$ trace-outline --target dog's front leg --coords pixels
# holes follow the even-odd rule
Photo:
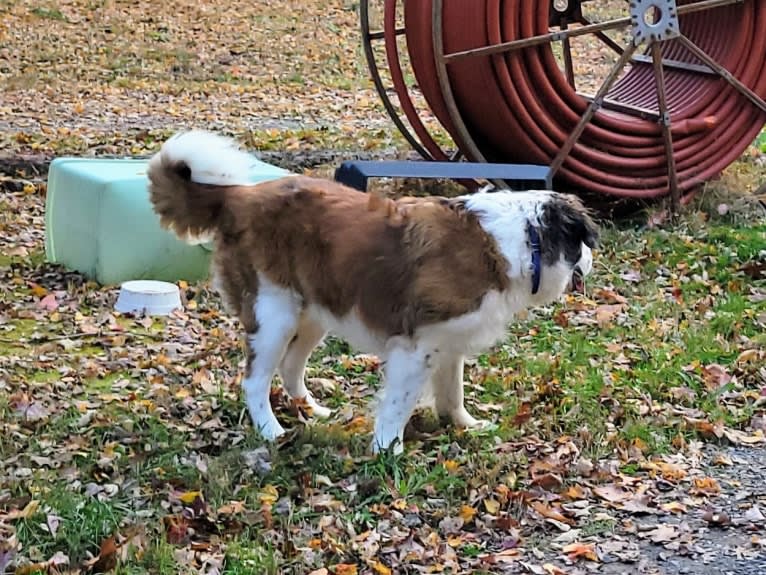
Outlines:
[[[288,395],[294,400],[303,401],[311,410],[313,415],[320,418],[328,418],[332,413],[330,409],[319,404],[307,388],[305,382],[305,373],[306,363],[312,351],[320,342],[325,334],[324,328],[307,317],[302,317],[296,335],[290,343],[279,367],[279,372]]]
[[[403,347],[394,347],[385,359],[384,374],[385,386],[381,403],[376,416],[372,448],[373,454],[388,449],[393,443],[393,453],[398,454],[403,452],[403,432],[426,382],[432,375],[433,352]]]
[[[272,379],[285,354],[290,341],[296,333],[299,318],[300,302],[294,293],[289,290],[262,279],[254,307],[256,331],[248,335],[247,339],[249,347],[246,376],[243,382],[247,405],[254,426],[266,440],[272,440],[283,434],[284,430],[274,414],[270,402],[270,392]]]
[[[480,428],[489,425],[486,421],[475,419],[466,409],[464,403],[464,392],[463,369],[464,358],[460,356],[450,356],[446,354],[442,354],[436,367],[433,378],[433,384],[435,400],[435,406],[437,413],[440,417],[448,417],[457,427],[472,428]]]

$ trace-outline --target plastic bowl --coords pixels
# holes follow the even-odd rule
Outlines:
[[[115,310],[121,313],[144,313],[148,315],[169,315],[173,310],[182,308],[179,289],[175,284],[163,281],[149,280],[133,280],[122,283],[117,301],[115,305]]]

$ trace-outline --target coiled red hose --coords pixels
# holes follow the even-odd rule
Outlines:
[[[487,56],[472,56],[452,61],[447,67],[456,105],[472,139],[488,161],[550,164],[589,104],[567,83],[549,44]],[[664,67],[666,91],[673,129],[674,156],[680,192],[684,193],[721,172],[744,152],[766,122],[766,115],[719,76],[683,69]],[[669,193],[667,159],[660,126],[655,121],[600,108],[557,173],[557,182],[585,190],[625,198],[657,198]],[[681,15],[681,31],[759,96],[766,99],[766,1],[748,0],[742,3]],[[443,35],[446,54],[549,33],[549,2],[536,0],[448,0],[443,3]],[[407,0],[404,4],[406,39],[412,67],[429,107],[468,158],[474,160],[453,124],[437,76],[432,36],[432,0]],[[657,110],[657,94],[652,64],[634,64],[609,92],[608,98],[618,103]],[[390,67],[399,67],[394,31],[397,0],[386,0],[385,34]],[[661,43],[662,57],[692,64],[702,64],[678,40],[671,40]],[[421,137],[423,128],[413,106],[405,106],[404,112]],[[401,73],[393,82],[401,101],[411,102]],[[436,156],[440,153],[429,135],[425,145]]]

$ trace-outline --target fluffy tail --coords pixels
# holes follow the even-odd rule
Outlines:
[[[235,140],[209,132],[196,130],[176,134],[164,143],[160,151],[150,159],[148,171],[150,199],[163,227],[173,230],[179,237],[190,243],[206,241],[214,232],[226,198],[225,186],[252,185],[247,179],[255,158],[240,148]]]

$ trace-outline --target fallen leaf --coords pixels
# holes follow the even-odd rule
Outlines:
[[[530,505],[534,510],[542,516],[568,525],[573,525],[575,522],[558,511],[553,509],[541,501],[533,501]]]
[[[672,525],[662,524],[655,529],[647,532],[647,536],[655,543],[665,543],[675,539],[678,535],[676,528]]]
[[[622,504],[620,508],[625,511],[636,514],[655,514],[657,510],[649,506],[652,499],[649,495],[642,495],[640,496],[633,496]]]
[[[265,505],[273,505],[279,498],[279,493],[276,487],[270,484],[264,486],[258,496],[261,503]]]
[[[697,494],[716,494],[720,493],[720,486],[717,481],[717,480],[711,477],[705,477],[703,478],[693,478],[693,484],[692,493]]]
[[[476,509],[469,505],[462,505],[460,511],[459,516],[463,521],[465,523],[469,523],[474,517],[477,513]]]
[[[117,563],[117,554],[118,548],[114,537],[109,537],[102,542],[100,546],[99,553],[94,564],[91,567],[91,573],[106,573],[116,567]]]
[[[593,297],[596,299],[600,299],[604,301],[608,304],[625,304],[629,301],[625,297],[612,290],[603,288],[599,288],[593,291]]]
[[[499,511],[500,505],[495,499],[490,498],[484,500],[483,503],[486,511],[492,515],[496,515]]]
[[[188,534],[189,522],[185,517],[179,516],[165,516],[163,519],[163,523],[165,527],[167,541],[172,545],[180,544],[185,540]]]
[[[182,502],[187,505],[191,505],[198,499],[202,499],[202,493],[199,491],[188,491],[190,492],[185,492],[178,496],[178,499]]]
[[[609,326],[620,313],[626,308],[626,304],[616,304],[612,305],[599,305],[596,309],[595,316],[599,328],[603,329]]]
[[[562,551],[567,554],[570,560],[575,561],[579,558],[583,557],[591,561],[598,561],[598,557],[592,544],[585,544],[576,542],[563,547]]]
[[[758,505],[752,505],[744,514],[744,519],[751,522],[756,523],[763,523],[766,519],[762,513]]]
[[[612,503],[619,503],[628,500],[632,495],[628,492],[613,484],[604,486],[600,486],[593,489],[594,494],[603,499]]]
[[[727,455],[723,453],[718,453],[713,461],[713,465],[720,466],[733,466],[734,464],[731,458]]]
[[[710,391],[715,391],[732,381],[732,377],[724,367],[718,364],[711,364],[703,367],[703,377],[706,387]]]
[[[45,310],[51,312],[55,311],[59,307],[59,303],[56,298],[55,294],[49,294],[44,297],[37,303],[37,308]]]
[[[357,575],[357,566],[354,564],[337,564],[333,569],[335,575]]]
[[[740,364],[744,364],[752,362],[758,360],[760,354],[757,349],[749,349],[741,352],[736,359],[735,363]]]
[[[674,501],[662,504],[661,507],[662,510],[671,513],[686,513],[687,509],[683,504],[679,502]]]

